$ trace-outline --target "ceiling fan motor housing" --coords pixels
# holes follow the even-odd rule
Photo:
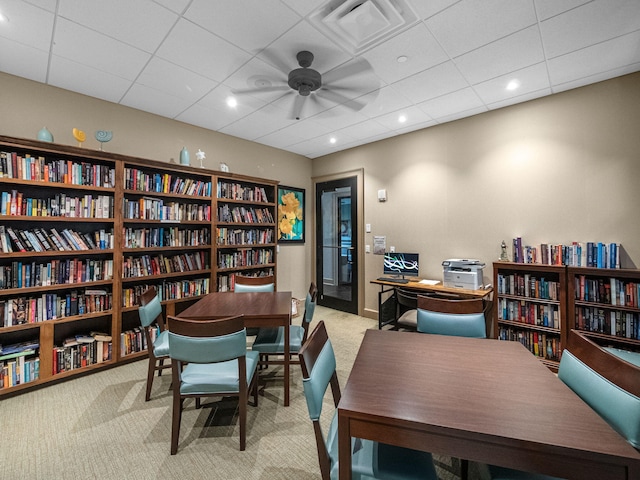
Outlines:
[[[290,72],[288,76],[288,85],[302,96],[307,96],[312,92],[320,88],[322,84],[320,73],[313,69],[309,68],[313,60],[313,53],[306,51],[302,51],[297,54],[298,62],[301,68],[295,69]]]

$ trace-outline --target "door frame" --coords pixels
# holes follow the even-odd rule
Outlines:
[[[364,273],[364,168],[328,175],[312,177],[313,190],[311,210],[312,214],[313,231],[312,240],[312,259],[311,263],[312,269],[312,278],[317,278],[317,267],[316,269],[318,239],[316,237],[317,226],[316,209],[316,196],[317,184],[330,181],[352,177],[356,177],[356,191],[355,195],[357,203],[356,216],[354,226],[357,230],[357,272],[358,288],[356,293],[357,297],[357,308],[359,316],[364,316],[364,291],[363,284],[365,276]]]

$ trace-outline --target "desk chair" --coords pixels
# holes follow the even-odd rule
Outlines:
[[[417,331],[423,333],[479,338],[486,338],[486,325],[484,313],[484,303],[482,299],[453,300],[419,295],[417,302]]]
[[[282,364],[284,361],[274,361],[269,359],[269,356],[284,355],[284,327],[276,328],[261,328],[252,346],[252,350],[260,352],[260,364],[267,366],[271,363],[274,364]],[[289,355],[297,354],[307,339],[309,326],[312,321],[316,305],[318,290],[316,284],[312,282],[306,297],[304,313],[302,317],[301,325],[291,325],[289,328]]]
[[[313,423],[322,480],[338,480],[338,432],[337,409],[341,394],[337,376],[335,355],[323,321],[320,321],[299,352],[299,356],[303,377],[303,386],[309,414]],[[409,479],[438,480],[431,454],[383,444],[368,440],[352,439],[353,448],[352,463],[353,478],[357,480],[364,479]],[[330,384],[335,408],[326,439],[323,434],[320,421],[325,393]]]
[[[195,408],[199,408],[199,398],[206,397],[239,396],[240,451],[246,449],[246,425],[248,390],[251,389],[255,407],[258,403],[257,382],[258,353],[246,350],[246,334],[242,315],[218,319],[196,320],[168,317],[169,330],[168,337],[172,367],[173,389],[173,401],[171,451],[172,456],[177,453],[183,403],[185,398],[194,397],[197,402]]]
[[[138,311],[141,324],[143,328],[146,340],[148,356],[148,368],[145,401],[149,401],[155,372],[157,371],[160,377],[163,370],[171,368],[171,363],[164,364],[164,360],[169,360],[169,356],[168,333],[166,328],[160,300],[154,287],[150,287],[141,295],[140,306]],[[152,335],[152,331],[155,327],[151,326],[157,324],[159,331],[157,335]]]
[[[418,293],[400,288],[397,288],[395,293],[397,302],[396,324],[394,329],[402,328],[415,331],[417,330],[417,301]]]
[[[249,292],[273,292],[275,289],[275,280],[273,275],[257,277],[243,276],[236,273],[234,280],[234,292],[238,293]],[[247,336],[256,336],[261,329],[257,327],[252,328],[247,328]]]

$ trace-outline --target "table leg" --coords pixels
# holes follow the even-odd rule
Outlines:
[[[351,480],[352,476],[351,459],[351,437],[349,425],[349,418],[338,410],[338,451],[339,473],[339,480]]]

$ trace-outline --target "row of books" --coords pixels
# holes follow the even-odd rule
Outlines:
[[[200,228],[186,229],[177,227],[141,228],[125,228],[123,230],[123,236],[124,248],[141,248],[164,247],[205,246],[210,246],[210,228]]]
[[[196,196],[211,197],[211,181],[202,180],[191,178],[185,178],[171,174],[149,173],[137,168],[124,167],[125,189],[129,190],[145,192],[166,193],[170,193]]]
[[[31,323],[36,323],[89,313],[104,312],[112,309],[112,293],[102,289],[85,289],[84,291],[74,290],[68,292],[46,293],[36,296],[22,296],[14,298],[7,298],[0,300],[0,326],[6,327]]]
[[[218,206],[218,222],[241,223],[275,223],[270,208],[257,208],[240,206],[232,207],[226,204]]]
[[[47,262],[39,263],[35,261],[14,261],[9,265],[0,266],[0,290],[7,289],[37,287],[55,285],[71,284],[109,280],[113,278],[113,260],[85,259],[74,258],[72,259],[55,259]]]
[[[146,290],[152,286],[156,289],[157,294],[162,301],[174,300],[205,295],[210,292],[210,281],[209,277],[201,278],[169,281],[167,280],[160,283],[136,285],[123,289],[122,302],[122,307],[132,307],[140,305],[140,297]]]
[[[631,312],[617,311],[611,311],[594,307],[581,307],[577,306],[575,316],[575,328],[581,330],[606,334],[608,335],[633,339],[640,339],[640,314]]]
[[[233,291],[235,287],[235,273],[230,273],[228,274],[222,274],[217,276],[217,291],[222,292],[229,291]],[[255,276],[259,277],[264,276],[269,276],[274,274],[273,268],[266,268],[250,272],[243,272],[242,275],[245,276]]]
[[[48,160],[41,156],[35,157],[28,153],[23,155],[16,152],[0,152],[0,177],[74,185],[83,185],[110,188],[115,188],[115,167],[94,163],[80,162],[62,159],[52,159]]]
[[[218,251],[218,269],[244,267],[259,265],[264,265],[274,263],[274,253],[272,249],[242,249],[231,252]]]
[[[499,329],[498,339],[510,341],[518,341],[524,345],[531,353],[538,357],[553,361],[560,361],[562,351],[560,339],[544,332],[522,330],[504,326]]]
[[[218,181],[217,190],[217,198],[233,200],[239,200],[248,201],[256,203],[268,203],[271,201],[264,188],[256,185],[246,185],[223,181]]]
[[[147,350],[147,339],[143,329],[140,327],[135,327],[135,328],[122,332],[120,336],[121,348],[121,354],[126,356],[130,354]],[[152,343],[154,343],[160,332],[158,325],[152,325],[149,330]]]
[[[155,255],[144,255],[137,257],[128,256],[123,259],[123,278],[129,278],[140,277],[150,275],[158,275],[170,273],[197,271],[209,269],[209,257],[208,252],[201,251],[185,253],[170,256],[161,254]]]
[[[529,274],[521,274],[517,273],[508,275],[499,273],[497,277],[497,283],[496,287],[499,294],[504,294],[522,296],[530,298],[534,298],[552,300],[558,300],[560,291],[559,282],[552,280],[548,280],[544,277],[539,277]]]
[[[638,308],[640,305],[640,283],[623,281],[623,279],[613,278],[590,278],[584,275],[579,275],[575,277],[575,283],[574,287],[576,300],[590,302],[607,304],[611,305],[633,307]]]
[[[55,217],[80,218],[100,218],[109,219],[114,217],[114,200],[112,196],[86,194],[82,196],[71,196],[65,193],[58,193],[48,198],[35,198],[29,197],[16,189],[9,191],[0,192],[0,214],[14,216]]]
[[[12,387],[22,384],[28,383],[39,379],[40,373],[40,361],[39,357],[33,355],[37,354],[36,350],[30,350],[17,354],[0,356],[0,389]]]
[[[275,243],[275,235],[273,229],[234,229],[223,227],[216,229],[217,245],[223,246],[226,245],[255,245]]]
[[[145,197],[138,200],[124,199],[124,218],[129,219],[157,220],[164,221],[211,221],[211,206],[203,204],[190,204],[175,202],[170,202],[166,203],[161,199]]]
[[[499,298],[498,301],[498,319],[558,329],[560,328],[560,311],[557,305],[542,304],[531,302]]]
[[[87,335],[80,335],[66,339],[61,346],[53,348],[53,375],[64,372],[73,370],[108,361],[112,359],[112,341],[110,335],[99,333],[94,333]]]
[[[573,242],[569,244],[542,244],[534,246],[523,245],[521,236],[513,239],[513,262],[552,265],[562,265],[584,267],[609,268],[613,269],[620,268],[620,244],[616,243],[590,242]]]
[[[55,228],[51,228],[48,232],[43,228],[35,228],[26,230],[0,225],[0,245],[3,253],[20,252],[46,252],[97,250],[113,249],[113,230],[100,229],[95,231],[82,233],[69,228],[59,231]]]

